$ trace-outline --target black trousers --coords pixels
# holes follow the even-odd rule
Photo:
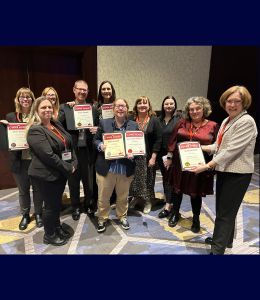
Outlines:
[[[167,175],[167,171],[165,167],[164,166],[163,161],[161,156],[158,157],[158,162],[159,168],[161,172],[163,179],[163,186],[166,202],[167,203],[172,204],[173,202],[173,194],[172,189],[169,184],[168,181]]]
[[[238,211],[243,199],[251,180],[252,174],[243,174],[223,172],[217,172],[216,191],[216,216],[214,229],[213,236],[213,242],[211,250],[214,254],[224,254],[226,248],[228,244],[232,244],[234,235],[235,225],[235,221]]]
[[[44,181],[44,180],[32,177],[32,181],[38,189],[41,196],[44,202],[44,205],[42,217],[44,226],[44,230],[46,234],[51,235],[55,232],[55,230],[60,224],[60,206],[62,195],[64,191],[66,182],[66,178],[62,176],[59,180],[53,181]]]
[[[202,204],[202,197],[200,196],[196,196],[198,197],[190,197],[191,204],[192,208],[193,215],[198,215],[199,217],[200,213]],[[173,208],[175,212],[179,212],[180,207],[182,202],[183,194],[179,194],[173,193]]]
[[[29,214],[31,208],[31,204],[30,187],[32,184],[34,209],[35,214],[42,214],[42,211],[43,201],[36,186],[32,183],[28,174],[28,169],[31,162],[31,160],[21,160],[21,164],[20,171],[19,173],[12,173],[19,191],[19,201],[21,213],[22,215],[27,214]]]
[[[84,200],[86,205],[88,206],[95,202],[94,198],[94,194],[97,194],[97,188],[94,189],[94,182],[95,178],[94,169],[94,161],[89,163],[89,159],[90,158],[86,157],[87,153],[84,147],[82,148],[78,147],[76,153],[78,161],[78,167],[76,171],[69,177],[68,182],[70,192],[71,204],[74,209],[80,207],[80,181],[82,181],[84,193]]]

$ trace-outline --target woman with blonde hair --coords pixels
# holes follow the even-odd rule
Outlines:
[[[53,106],[53,118],[57,119],[58,117],[60,103],[59,105],[59,99],[57,91],[52,87],[50,86],[51,87],[46,87],[42,92],[42,96],[44,96],[52,102]]]
[[[156,164],[157,155],[161,148],[162,138],[162,129],[159,121],[155,113],[152,109],[151,103],[148,97],[144,96],[140,96],[135,102],[133,110],[133,119],[137,122],[139,129],[143,131],[145,134],[146,156],[142,156],[136,157],[136,169],[134,179],[131,186],[129,196],[132,199],[130,203],[130,207],[133,208],[140,202],[145,205],[143,211],[146,215],[151,211],[152,201],[155,197],[154,190],[156,171],[155,163]]]

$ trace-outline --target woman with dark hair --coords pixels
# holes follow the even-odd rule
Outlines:
[[[109,81],[108,80],[101,82],[101,83],[99,87],[98,96],[98,106],[99,108],[102,104],[106,104],[113,103],[116,98],[116,93],[113,84]]]
[[[193,215],[193,222],[191,228],[191,232],[198,233],[200,230],[200,214],[202,203],[202,197],[213,194],[213,172],[207,172],[197,175],[188,171],[183,171],[181,165],[177,144],[181,142],[190,141],[196,141],[203,145],[208,145],[215,141],[216,139],[218,128],[217,123],[209,120],[207,118],[212,112],[209,100],[203,97],[199,97],[192,97],[187,100],[184,111],[184,118],[177,123],[169,139],[167,159],[163,162],[166,168],[172,167],[169,171],[169,182],[173,191],[173,209],[169,219],[168,225],[171,227],[175,227],[180,219],[180,214],[179,212],[182,200],[183,194],[189,195],[190,197]],[[208,161],[208,156],[206,155],[204,160]]]
[[[137,203],[142,202],[144,205],[143,213],[147,214],[151,211],[152,201],[155,197],[154,190],[156,171],[156,167],[155,167],[157,156],[161,148],[162,138],[162,131],[160,123],[155,113],[152,108],[149,98],[145,96],[140,96],[135,102],[133,110],[133,115],[134,121],[136,121],[140,130],[142,130],[145,134],[146,156],[140,156],[135,158],[136,164],[136,170],[133,182],[130,189],[129,196],[132,199],[130,203],[130,207],[134,208]]]
[[[157,159],[160,170],[163,177],[163,185],[166,202],[164,209],[159,213],[158,217],[163,218],[168,217],[172,209],[172,192],[169,186],[167,176],[167,171],[164,166],[163,160],[167,159],[166,156],[168,151],[167,146],[168,148],[168,141],[171,134],[176,124],[181,117],[175,113],[177,110],[177,102],[174,96],[166,96],[163,100],[161,108],[161,113],[159,118],[162,128],[162,144],[161,149],[157,156]]]

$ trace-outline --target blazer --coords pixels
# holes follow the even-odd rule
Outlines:
[[[73,144],[75,148],[76,149],[77,149],[78,141],[79,131],[75,126],[75,122],[73,110],[68,104],[61,104],[58,118],[59,120],[67,131],[69,132],[72,137]],[[85,130],[86,138],[86,147],[84,147],[87,151],[86,155],[86,159],[88,159],[89,163],[93,162],[95,159],[95,151],[93,147],[93,135],[89,130]],[[93,105],[92,108],[93,122],[94,126],[98,126],[99,122],[99,115],[97,110]]]
[[[215,169],[222,172],[241,173],[254,173],[254,149],[256,141],[257,133],[257,128],[254,120],[245,110],[236,117],[228,123],[224,131],[223,137],[219,149],[217,149],[217,143],[211,145],[211,154],[214,153],[213,160],[217,165]],[[225,123],[227,122],[228,118],[226,118],[222,123],[219,132],[220,133]]]
[[[32,157],[32,161],[29,167],[28,173],[30,176],[40,178],[46,181],[53,181],[58,180],[61,176],[68,177],[72,173],[73,165],[76,169],[77,165],[77,160],[74,149],[72,145],[72,140],[70,134],[56,121],[50,122],[57,128],[65,135],[69,142],[67,148],[69,150],[72,152],[72,159],[70,162],[62,160],[62,152],[64,149],[64,145],[60,139],[52,132],[43,126],[41,125],[32,125],[28,132],[27,141],[29,145],[31,151]]]
[[[97,148],[102,141],[103,143],[102,134],[105,133],[111,133],[115,131],[114,129],[114,125],[115,119],[113,118],[109,118],[111,119],[104,119],[100,120],[100,124],[97,132],[94,138],[93,142],[96,148],[97,150]],[[95,168],[96,168],[96,172],[102,176],[106,176],[108,173],[110,166],[111,162],[116,161],[114,160],[105,160],[104,152],[103,151],[99,151],[97,157]],[[124,164],[126,167],[126,176],[128,177],[134,174],[135,168],[135,162],[129,159],[125,158],[121,159],[120,158],[120,163]],[[126,131],[139,130],[138,128],[138,124],[135,122],[131,120],[127,120],[126,123]]]

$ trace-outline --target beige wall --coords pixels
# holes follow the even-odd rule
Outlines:
[[[211,52],[211,46],[98,46],[97,52],[98,72],[98,86],[104,80],[110,80],[113,84],[115,88],[117,97],[122,97],[129,101],[131,110],[134,103],[138,96],[144,95],[149,97],[153,105],[154,110],[159,110],[163,99],[166,95],[171,95],[175,96],[178,102],[178,106],[181,110],[185,102],[189,97],[201,95],[206,97],[207,93]]]

